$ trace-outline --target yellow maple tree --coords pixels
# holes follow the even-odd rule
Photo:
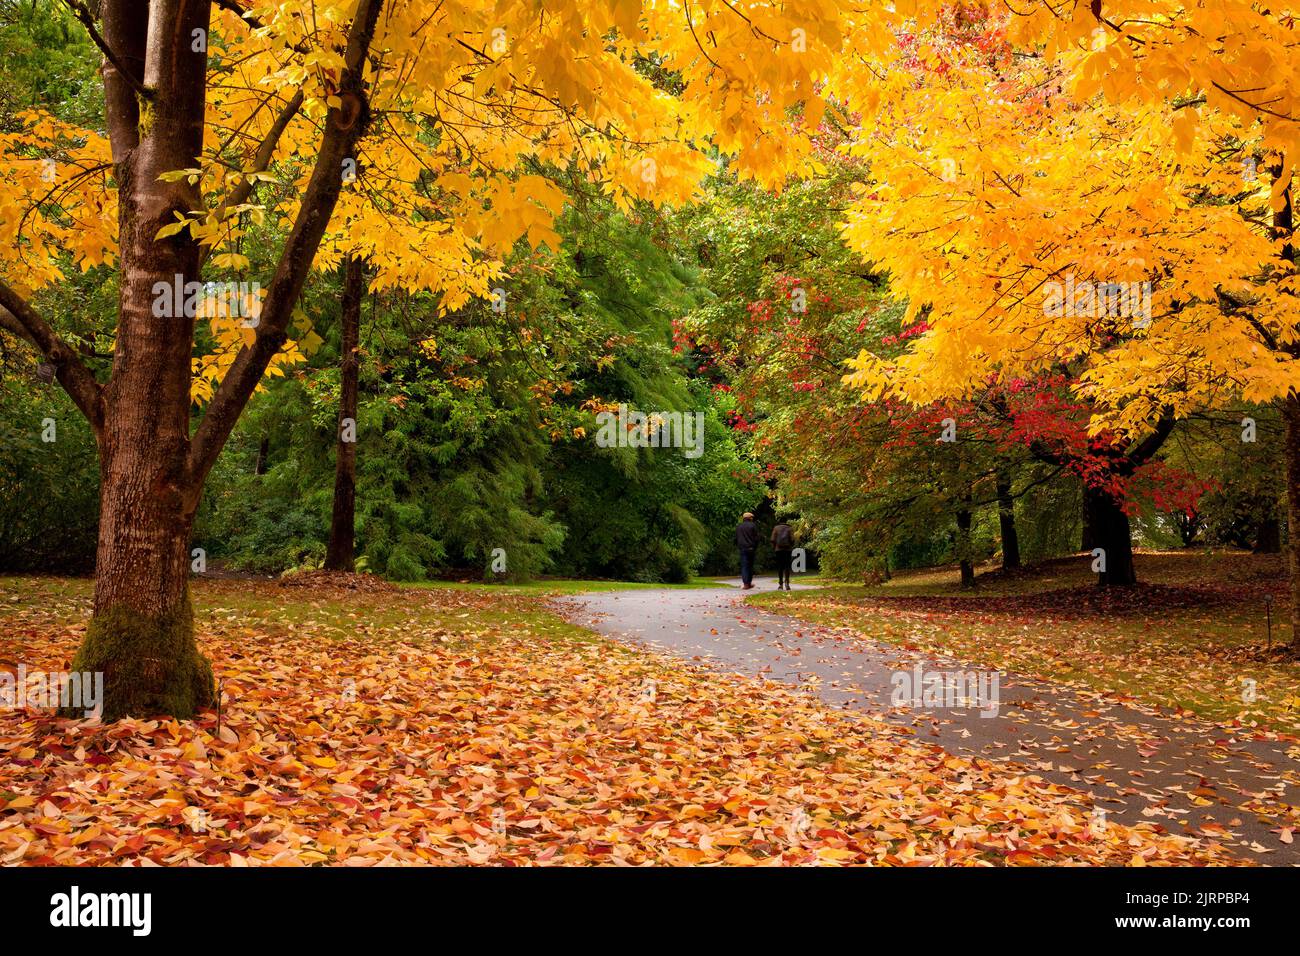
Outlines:
[[[190,713],[211,700],[210,671],[193,646],[186,593],[189,531],[207,474],[262,376],[294,360],[291,325],[309,272],[364,258],[372,290],[398,287],[431,293],[445,311],[492,293],[504,257],[516,242],[553,244],[562,194],[548,179],[556,170],[597,183],[619,207],[687,202],[718,162],[771,187],[816,167],[812,133],[824,110],[828,70],[865,19],[842,0],[783,5],[753,0],[688,0],[679,4],[617,0],[492,0],[189,0],[106,0],[95,7],[69,2],[104,57],[105,132],[67,128],[42,115],[0,142],[0,301],[22,335],[42,353],[97,435],[104,487],[95,611],[77,667],[107,671],[105,714]],[[32,304],[32,293],[61,280],[66,265],[115,270],[121,281],[112,373],[103,383]],[[196,308],[155,310],[157,288],[249,279],[248,236],[256,229],[276,243],[274,268],[259,277],[261,310],[255,326],[214,317],[215,351],[195,354]],[[202,418],[192,431],[190,409],[193,397],[205,400]]]

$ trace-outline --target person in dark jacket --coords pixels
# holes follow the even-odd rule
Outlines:
[[[793,530],[790,525],[782,521],[772,528],[771,543],[776,559],[778,571],[778,589],[790,590],[790,582],[792,551],[795,544]]]
[[[744,589],[751,589],[753,576],[756,550],[759,542],[759,532],[752,512],[745,512],[736,530],[736,543],[740,553],[741,575]]]

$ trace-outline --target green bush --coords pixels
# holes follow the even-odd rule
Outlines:
[[[84,418],[57,384],[46,384],[11,376],[0,382],[0,514],[0,571],[27,571],[83,573],[93,570],[99,517],[98,462],[93,434]]]

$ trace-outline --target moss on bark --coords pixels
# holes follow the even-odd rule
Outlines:
[[[94,615],[88,627],[86,637],[72,662],[72,671],[104,673],[102,719],[106,722],[128,716],[135,717],[169,716],[186,719],[215,703],[214,679],[210,663],[199,652],[194,637],[192,611],[187,593],[178,610],[164,617],[151,617],[119,605]],[[79,717],[85,714],[79,708],[62,716]]]

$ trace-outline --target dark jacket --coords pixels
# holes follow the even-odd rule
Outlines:
[[[773,528],[771,538],[771,543],[774,550],[791,550],[794,545],[794,540],[793,529],[786,522],[780,522]]]
[[[736,530],[736,544],[740,550],[756,550],[759,542],[759,530],[754,520],[742,520]]]

